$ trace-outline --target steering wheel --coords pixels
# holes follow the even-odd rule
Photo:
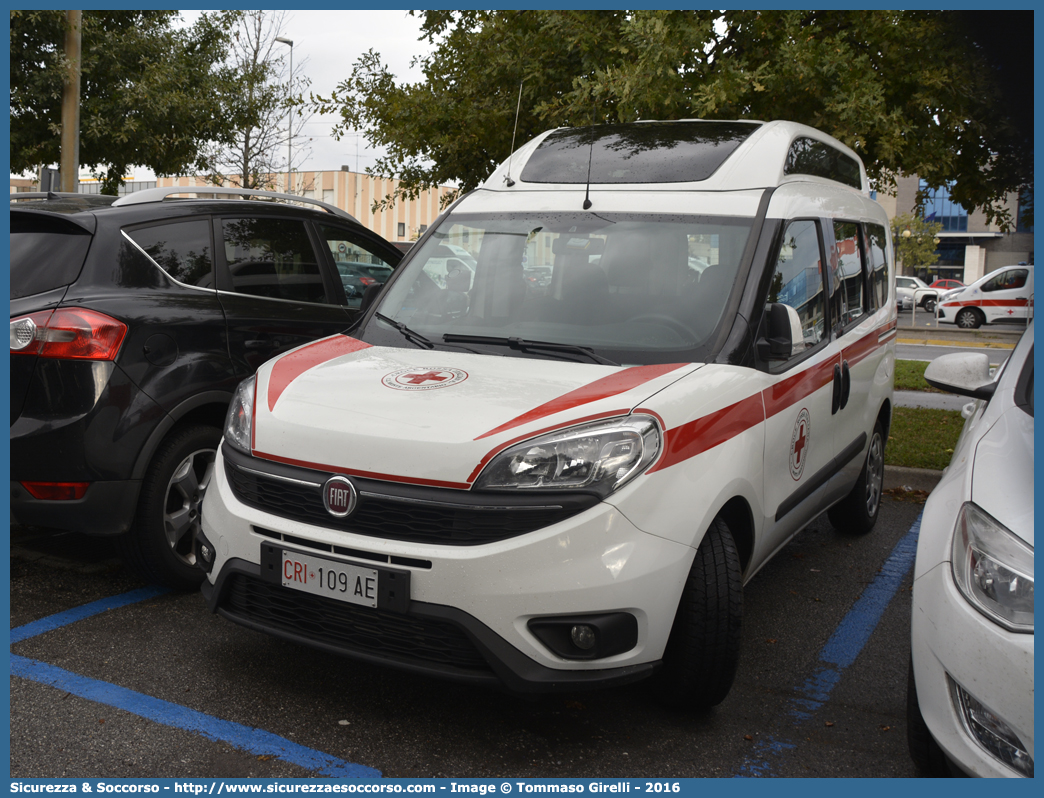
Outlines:
[[[696,340],[697,336],[693,330],[672,316],[660,313],[645,313],[628,319],[626,323],[654,323],[670,329],[674,332],[681,335],[691,341]]]

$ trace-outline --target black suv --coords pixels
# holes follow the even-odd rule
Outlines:
[[[403,253],[338,208],[306,198],[262,192],[195,187],[154,189],[117,198],[94,195],[23,194],[11,206],[11,510],[17,522],[114,537],[126,562],[148,580],[183,590],[198,586],[203,574],[195,565],[192,544],[229,401],[237,384],[270,358],[312,340],[349,328],[358,316],[362,296],[347,294],[336,264],[373,264],[373,274],[389,273]],[[213,199],[172,199],[189,191],[205,193]]]

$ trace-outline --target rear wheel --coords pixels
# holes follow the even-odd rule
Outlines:
[[[195,590],[205,575],[196,565],[193,545],[195,533],[199,529],[201,504],[212,475],[217,447],[220,441],[221,430],[210,426],[192,425],[176,429],[164,440],[149,466],[143,482],[134,524],[130,531],[116,539],[118,548],[127,565],[148,581],[179,590]]]
[[[983,322],[981,315],[977,310],[970,308],[963,308],[955,315],[955,322],[958,327],[966,329],[975,329],[981,326]]]
[[[828,516],[833,526],[840,531],[853,534],[866,534],[874,527],[879,512],[883,490],[884,466],[884,435],[881,421],[876,421],[872,434],[866,457],[858,479],[848,496],[828,510]]]
[[[935,298],[929,298],[925,300],[924,305],[925,310],[930,313],[934,313],[937,303]]]
[[[716,518],[699,546],[687,578],[663,659],[663,665],[652,684],[663,703],[702,711],[714,706],[725,698],[731,688],[738,665],[741,636],[742,608],[742,581],[739,556],[731,534],[723,520]]]

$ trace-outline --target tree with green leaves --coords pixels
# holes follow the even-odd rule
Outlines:
[[[228,42],[228,30],[219,17],[204,14],[192,27],[175,27],[177,11],[84,11],[82,17],[80,129],[79,162],[100,178],[103,192],[115,194],[130,166],[145,166],[162,175],[209,170],[203,147],[209,142],[229,141],[236,122],[214,99],[225,95],[236,74],[223,65]],[[11,170],[18,174],[59,162],[62,89],[68,65],[63,48],[67,15],[59,10],[14,10],[10,12]]]
[[[892,235],[897,257],[904,267],[911,270],[934,265],[938,260],[937,246],[939,241],[937,237],[942,228],[940,223],[927,221],[918,214],[899,214],[892,221]]]
[[[363,129],[371,145],[388,153],[370,171],[400,178],[399,195],[412,197],[425,188],[456,181],[463,192],[475,187],[509,155],[521,89],[516,141],[520,143],[548,128],[645,119],[785,119],[805,123],[830,133],[860,153],[879,191],[891,191],[899,174],[918,174],[931,190],[948,184],[952,199],[967,208],[982,208],[991,220],[1012,223],[1001,203],[1006,194],[1032,182],[1032,139],[1012,123],[997,86],[997,73],[951,11],[537,11],[425,11],[422,32],[435,49],[419,61],[426,80],[413,84],[397,82],[375,51],[366,52],[331,97],[315,98],[317,108],[341,113],[335,135]]]

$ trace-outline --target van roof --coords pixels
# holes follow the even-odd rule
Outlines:
[[[482,188],[501,191],[572,189],[586,185],[617,188],[718,191],[760,189],[792,182],[826,181],[869,196],[865,168],[856,153],[836,139],[808,126],[786,121],[761,122],[742,120],[675,120],[556,129],[545,132],[521,147],[486,180]]]

